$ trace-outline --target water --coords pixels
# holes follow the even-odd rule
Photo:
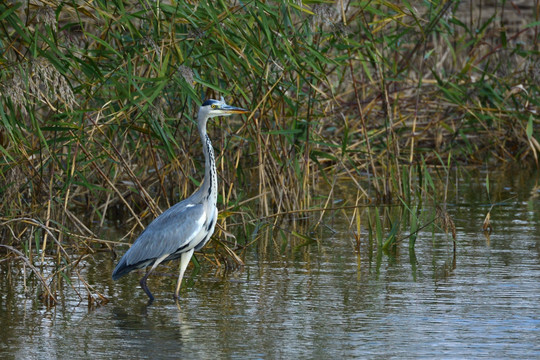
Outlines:
[[[184,358],[191,359],[246,358],[252,359],[311,358],[456,358],[540,358],[540,224],[538,190],[533,187],[537,177],[500,177],[491,194],[492,198],[511,199],[491,212],[494,231],[488,239],[480,231],[489,204],[480,181],[464,181],[456,191],[457,196],[447,205],[457,227],[458,245],[454,266],[451,238],[443,233],[424,231],[416,242],[416,262],[411,260],[405,243],[392,255],[383,255],[378,261],[376,252],[370,254],[364,233],[361,259],[355,254],[352,236],[341,213],[334,214],[332,226],[337,232],[324,231],[318,244],[302,247],[294,253],[290,245],[284,253],[280,252],[281,240],[270,238],[267,246],[259,246],[247,254],[245,269],[225,274],[217,272],[207,264],[194,276],[189,268],[187,286],[183,288],[180,309],[172,299],[176,276],[157,276],[148,281],[157,300],[151,307],[146,306],[146,295],[138,286],[138,274],[130,275],[115,283],[109,278],[114,264],[109,254],[96,255],[80,273],[111,300],[105,306],[88,309],[86,299],[80,300],[69,286],[65,285],[58,306],[48,309],[33,297],[24,297],[19,271],[10,270],[15,278],[8,282],[6,263],[1,267],[0,320],[0,358],[15,359],[84,358],[128,359],[139,358]],[[81,284],[75,281],[75,288],[85,294]],[[162,271],[176,272],[176,264]]]

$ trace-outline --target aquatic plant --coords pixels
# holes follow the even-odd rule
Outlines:
[[[399,242],[402,224],[410,224],[409,246],[414,249],[415,233],[438,214],[422,219],[421,208],[445,204],[445,198],[431,193],[445,187],[452,167],[518,161],[531,164],[538,163],[538,121],[540,64],[538,54],[538,10],[529,9],[526,16],[516,16],[516,10],[505,2],[481,13],[464,3],[437,1],[422,4],[378,2],[215,2],[183,1],[160,2],[131,0],[83,2],[54,1],[36,5],[18,0],[0,3],[0,199],[2,254],[29,260],[55,258],[56,276],[76,269],[80,254],[109,251],[135,237],[153,217],[197,188],[201,180],[192,172],[204,164],[196,142],[195,110],[204,98],[221,94],[253,112],[242,120],[223,121],[208,130],[214,137],[220,177],[219,207],[224,210],[218,224],[222,235],[209,259],[217,264],[257,242],[260,227],[277,226],[280,218],[312,224],[302,236],[321,223],[331,210],[357,209],[370,204],[407,206],[399,215],[381,212],[373,221],[378,246],[390,248]],[[340,205],[328,201],[344,181],[354,184],[355,191]],[[126,236],[113,242],[102,235],[107,226],[122,226]],[[510,26],[510,16],[519,18],[518,25]]]

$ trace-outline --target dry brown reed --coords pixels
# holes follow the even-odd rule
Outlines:
[[[241,263],[238,253],[261,240],[259,229],[288,222],[289,233],[305,234],[324,223],[325,216],[336,209],[356,209],[351,221],[360,235],[360,208],[373,204],[407,205],[405,217],[414,217],[421,206],[445,204],[445,198],[436,195],[441,183],[444,192],[452,166],[466,164],[535,163],[539,153],[538,124],[538,9],[523,7],[520,12],[507,3],[487,9],[467,7],[473,3],[435,2],[414,7],[409,4],[336,2],[332,4],[272,2],[186,2],[170,3],[129,0],[122,3],[93,2],[76,5],[63,1],[37,5],[16,1],[1,3],[0,54],[1,99],[0,118],[0,213],[3,250],[31,263],[37,237],[41,254],[67,264],[68,271],[76,271],[75,253],[109,249],[132,240],[160,211],[190,194],[200,184],[203,164],[194,117],[201,98],[225,95],[230,102],[253,110],[247,119],[211,123],[209,130],[218,158],[221,219],[215,255],[207,255],[214,264]],[[118,241],[107,241],[100,234],[105,226],[119,226],[126,235]],[[342,204],[331,203],[342,183],[354,184]],[[456,232],[450,217],[441,212],[441,228]],[[26,218],[35,222],[11,221]]]

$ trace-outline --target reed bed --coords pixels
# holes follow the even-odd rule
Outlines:
[[[214,121],[208,129],[218,156],[220,220],[214,248],[204,256],[218,266],[240,264],[243,252],[261,239],[261,229],[269,226],[284,230],[309,244],[309,232],[324,222],[325,213],[346,210],[358,244],[365,228],[380,249],[390,249],[406,238],[413,250],[416,233],[433,220],[441,229],[452,232],[453,222],[444,209],[449,178],[455,169],[466,166],[492,167],[518,161],[525,166],[538,166],[538,152],[540,60],[538,55],[539,5],[522,3],[518,9],[505,2],[486,8],[472,2],[446,1],[389,3],[382,1],[244,1],[36,1],[4,1],[0,5],[0,199],[0,252],[3,258],[16,258],[26,263],[43,284],[42,292],[53,304],[56,300],[51,284],[74,275],[81,260],[99,251],[110,251],[133,240],[150,220],[164,209],[193,192],[200,183],[204,163],[195,123],[196,109],[205,98],[224,96],[230,103],[253,110],[246,118]],[[354,188],[340,205],[330,202],[344,182]],[[109,227],[120,227],[126,237],[110,240],[104,235]],[[427,205],[437,209],[428,220],[420,217],[420,210]],[[91,295],[95,291],[80,277]],[[404,223],[410,235],[400,234]],[[39,267],[48,260],[53,266]]]

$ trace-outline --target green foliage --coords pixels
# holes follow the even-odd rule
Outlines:
[[[229,103],[253,110],[248,117],[212,123],[208,128],[217,150],[220,178],[220,208],[231,212],[219,221],[240,223],[281,214],[296,214],[327,205],[318,195],[322,184],[332,186],[335,177],[355,183],[363,203],[404,203],[411,210],[410,232],[420,227],[420,209],[444,177],[434,178],[432,166],[444,165],[443,159],[466,163],[484,163],[488,160],[537,160],[538,144],[539,68],[536,32],[540,26],[531,12],[523,28],[506,27],[498,15],[502,8],[481,9],[489,17],[471,16],[461,2],[435,1],[420,4],[380,2],[231,2],[131,0],[127,1],[57,2],[34,5],[19,0],[0,3],[0,211],[6,219],[31,216],[67,235],[94,238],[106,221],[116,221],[116,213],[123,214],[127,233],[134,234],[164,208],[191,193],[199,183],[203,164],[194,117],[203,99],[224,95]],[[402,221],[395,219],[385,247],[395,244]],[[374,236],[383,247],[383,225],[376,215]],[[502,3],[507,17],[514,9]],[[87,214],[83,220],[76,219],[79,213]]]

